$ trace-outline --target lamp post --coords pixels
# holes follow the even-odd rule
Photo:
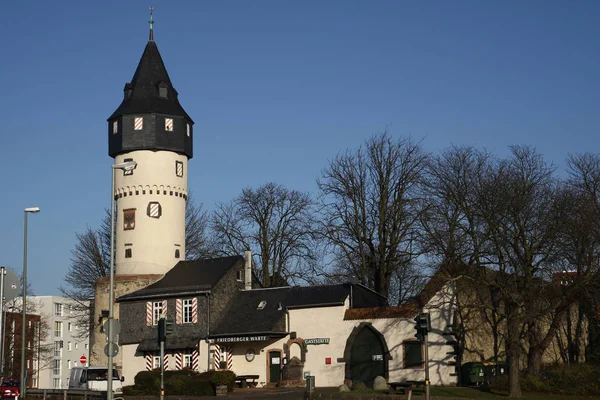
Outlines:
[[[111,216],[110,247],[109,294],[109,313],[106,332],[108,348],[108,360],[107,383],[107,400],[112,400],[113,398],[113,345],[113,339],[111,329],[114,316],[114,229],[115,189],[115,170],[131,171],[138,165],[135,161],[126,161],[128,162],[117,163],[112,165],[111,178]]]
[[[28,213],[38,213],[41,209],[38,207],[31,207],[24,210],[24,244],[23,267],[23,288],[22,311],[22,326],[21,349],[20,387],[20,394],[23,399],[26,395],[25,367],[26,339],[26,300],[27,278],[27,249],[28,227]]]

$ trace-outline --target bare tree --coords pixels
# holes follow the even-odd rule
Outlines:
[[[419,238],[421,233],[419,221],[423,210],[423,201],[420,183],[428,157],[419,144],[405,138],[395,140],[385,132],[370,139],[357,150],[338,155],[323,171],[318,183],[321,194],[323,219],[321,230],[333,252],[338,269],[356,277],[362,283],[372,288],[384,296],[389,297],[392,278],[401,270],[409,268],[421,253]]]
[[[93,303],[95,284],[98,279],[110,274],[110,212],[105,209],[105,214],[98,229],[87,228],[85,232],[76,234],[76,241],[75,248],[71,250],[71,257],[69,269],[64,278],[66,285],[59,288],[63,296],[72,300],[71,307],[73,318],[79,326],[93,326]],[[202,210],[202,205],[195,205],[190,193],[186,202],[186,258],[193,259],[211,256],[214,252],[211,248],[208,232],[208,217],[206,212]],[[78,334],[82,340],[89,335],[90,329],[80,329]]]
[[[251,250],[257,256],[255,266],[264,287],[270,287],[287,285],[291,281],[305,281],[309,278],[317,260],[317,256],[312,214],[313,202],[309,194],[287,189],[281,185],[269,183],[256,189],[248,188],[243,189],[241,194],[228,203],[218,205],[212,219],[212,229],[221,254],[230,255],[239,254],[246,250]]]

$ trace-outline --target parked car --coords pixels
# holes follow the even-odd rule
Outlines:
[[[107,387],[108,367],[99,367],[91,366],[89,367],[75,367],[71,368],[69,382],[69,389],[82,389],[88,391],[107,391]],[[112,383],[113,389],[113,399],[123,399],[122,383],[125,378],[119,376],[116,369],[113,369],[113,379]]]
[[[2,382],[0,387],[0,391],[2,399],[11,399],[18,400],[20,391],[20,382],[15,380],[8,380]]]

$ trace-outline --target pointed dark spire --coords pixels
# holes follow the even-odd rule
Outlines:
[[[153,32],[153,22],[154,24],[153,17],[153,7],[151,6],[149,7],[150,13],[150,18],[149,22],[150,26],[149,37],[149,41],[154,41]]]

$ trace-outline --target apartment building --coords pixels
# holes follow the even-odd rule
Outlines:
[[[88,365],[79,363],[83,355],[89,361],[89,324],[82,324],[82,319],[77,317],[79,313],[74,302],[69,299],[58,296],[34,296],[29,300],[36,303],[36,311],[41,317],[42,322],[48,330],[47,334],[40,338],[40,347],[46,349],[45,353],[33,367],[35,371],[31,387],[46,388],[67,388],[71,368],[75,366]]]

